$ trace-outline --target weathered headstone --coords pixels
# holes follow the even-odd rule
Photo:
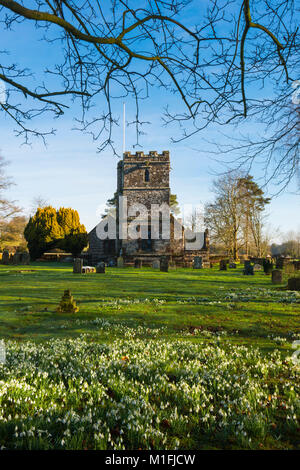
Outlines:
[[[17,252],[13,255],[13,264],[16,265],[20,265],[21,263],[21,253]]]
[[[103,262],[99,262],[96,267],[96,272],[99,273],[105,273],[105,263]]]
[[[286,264],[284,269],[287,274],[293,274],[295,271],[295,265],[292,263],[288,263]]]
[[[70,290],[65,290],[59,305],[57,309],[58,312],[63,313],[75,313],[79,311],[79,308],[76,304],[72,295],[71,294]]]
[[[258,264],[254,264],[254,272],[262,271],[263,267],[262,269],[262,265],[257,263]]]
[[[154,259],[156,260],[153,260],[152,264],[152,268],[155,269],[160,269],[160,260],[158,259]]]
[[[226,260],[220,260],[220,262],[219,269],[222,270],[227,270],[227,264]]]
[[[80,258],[76,258],[74,259],[73,268],[73,273],[77,273],[81,274],[83,271],[83,260]]]
[[[232,269],[236,269],[237,267],[236,263],[232,262],[229,263],[229,268]]]
[[[124,266],[124,260],[122,256],[119,256],[117,259],[117,267],[119,268],[123,268]]]
[[[245,260],[244,264],[244,268],[243,273],[245,275],[254,275],[254,266],[252,265],[250,260]]]
[[[135,259],[134,263],[134,267],[137,268],[141,268],[142,266],[142,260],[140,259]]]
[[[30,263],[30,256],[29,252],[23,252],[21,255],[21,263],[24,265],[29,265]]]
[[[266,258],[263,262],[263,267],[265,274],[266,274],[268,275],[272,273],[273,269],[273,262],[271,260],[267,259]]]
[[[168,272],[169,266],[169,262],[167,257],[166,256],[162,256],[160,260],[160,271],[163,272]]]
[[[193,262],[193,268],[196,269],[202,269],[203,267],[202,261],[203,261],[202,257],[200,256],[195,256]]]
[[[9,254],[8,250],[4,250],[2,256],[2,262],[4,265],[8,265],[9,263],[10,258],[10,254]]]
[[[300,291],[300,277],[293,277],[288,279],[288,290],[299,291]]]
[[[282,284],[283,274],[282,270],[276,269],[272,271],[272,283],[275,284]]]
[[[277,257],[276,265],[276,269],[284,269],[284,268],[288,261],[288,259],[283,257],[279,257],[278,259]]]
[[[294,261],[295,270],[297,271],[300,270],[300,261]]]

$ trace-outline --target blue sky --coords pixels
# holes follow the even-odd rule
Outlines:
[[[90,229],[96,224],[107,199],[113,195],[116,187],[116,170],[117,160],[108,149],[101,154],[97,153],[97,143],[93,142],[90,136],[72,130],[74,113],[71,109],[65,116],[51,123],[48,116],[41,120],[40,124],[46,127],[54,126],[57,130],[56,136],[49,136],[46,147],[40,142],[35,141],[32,146],[24,146],[21,139],[16,138],[13,133],[13,123],[0,113],[0,151],[2,156],[11,162],[6,172],[13,177],[15,184],[8,192],[8,196],[14,199],[29,213],[33,198],[41,196],[54,206],[72,207],[78,210],[83,223]],[[208,145],[205,141],[220,141],[221,137],[216,128],[205,131],[188,140],[175,144],[170,143],[171,138],[178,131],[173,127],[163,127],[161,119],[163,108],[166,104],[177,105],[178,97],[166,96],[163,91],[153,90],[150,99],[142,103],[142,120],[152,122],[144,127],[146,134],[140,137],[141,149],[134,149],[135,137],[133,128],[128,128],[126,132],[126,151],[171,150],[171,191],[177,194],[180,204],[195,204],[204,203],[212,200],[211,185],[218,172],[222,171],[222,167],[214,161],[208,151]],[[25,23],[18,26],[18,35],[13,32],[3,34],[1,49],[9,46],[13,60],[34,69],[37,78],[40,70],[59,54],[58,45],[47,54],[43,52],[42,45],[32,33],[32,27]],[[299,195],[295,195],[296,181],[284,193],[273,199],[268,209],[270,226],[278,228],[283,232],[300,229],[300,212]],[[132,103],[127,101],[127,120],[131,121],[135,118]],[[122,128],[115,135],[116,146],[121,150],[122,144]],[[252,173],[256,179],[262,177],[260,168],[255,166]],[[115,103],[115,111],[121,116],[123,101]],[[102,103],[100,98],[96,106],[101,109]],[[235,135],[236,131],[231,129],[226,133]],[[250,126],[255,130],[255,123]]]

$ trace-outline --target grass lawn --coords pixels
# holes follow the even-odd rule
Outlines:
[[[7,363],[0,366],[0,447],[9,448],[133,449],[265,448],[275,449],[299,447],[299,366],[291,361],[293,341],[300,338],[300,295],[286,290],[283,285],[274,287],[269,277],[260,272],[252,276],[243,276],[241,267],[224,272],[216,268],[199,270],[179,269],[164,273],[147,268],[107,268],[106,274],[74,275],[70,265],[55,263],[34,263],[29,266],[0,266],[0,337],[6,341]],[[56,309],[65,289],[70,289],[80,309],[76,314],[57,314]]]

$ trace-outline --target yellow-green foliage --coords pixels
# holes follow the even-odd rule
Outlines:
[[[23,216],[15,216],[8,220],[9,221],[3,220],[1,222],[0,247],[1,250],[7,249],[16,248],[21,251],[25,251],[26,247],[26,243],[24,239],[24,229],[27,223],[27,219]]]
[[[75,254],[79,254],[87,243],[87,234],[84,225],[80,224],[79,215],[77,211],[70,208],[60,208],[58,211],[51,206],[43,208],[38,208],[35,215],[31,217],[25,229],[24,234],[32,259],[35,259],[42,255],[47,249],[58,248],[62,248]]]
[[[70,208],[60,208],[57,212],[57,220],[59,224],[62,228],[64,232],[64,239],[61,244],[60,247],[66,251],[70,252],[74,255],[80,254],[82,250],[88,243],[87,233],[84,225],[80,224],[80,220],[79,215],[77,211]]]
[[[57,221],[60,226],[63,230],[64,231],[64,235],[67,235],[77,233],[86,233],[86,230],[83,224],[80,224],[80,220],[78,212],[75,210],[70,208],[66,208],[62,207],[57,212]]]

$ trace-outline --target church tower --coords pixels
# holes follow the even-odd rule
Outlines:
[[[138,202],[142,203],[150,210],[152,204],[160,204],[165,203],[169,205],[170,197],[169,175],[170,171],[170,157],[168,151],[163,151],[161,155],[154,151],[150,151],[148,155],[137,151],[134,155],[129,152],[125,152],[123,158],[118,165],[118,182],[117,191],[119,195],[127,196],[128,201],[128,205]]]
[[[117,192],[118,196],[126,196],[128,207],[134,204],[139,203],[143,204],[147,209],[150,216],[151,204],[158,204],[159,206],[170,203],[170,187],[169,183],[170,163],[170,158],[169,151],[164,151],[160,155],[157,151],[150,151],[148,155],[137,151],[134,155],[129,152],[124,152],[123,159],[118,163],[117,182]],[[118,249],[127,254],[132,254],[138,251],[148,252],[164,252],[169,250],[169,240],[150,240],[150,232],[147,240],[119,240],[119,244]],[[117,203],[117,221],[119,218],[119,208]]]

